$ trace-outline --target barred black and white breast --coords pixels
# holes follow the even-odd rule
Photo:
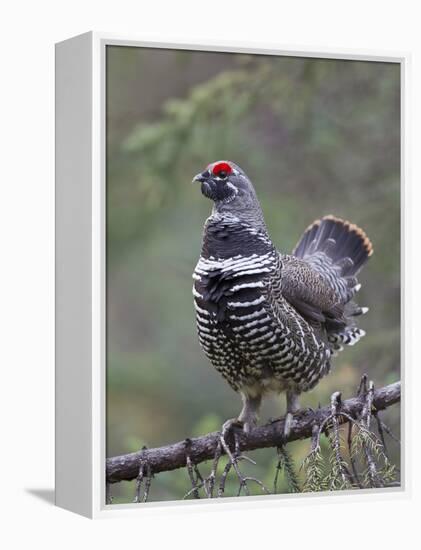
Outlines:
[[[205,224],[201,254],[193,275],[194,283],[193,290],[199,341],[207,357],[233,388],[243,396],[243,409],[236,420],[249,429],[255,424],[262,395],[268,391],[287,392],[288,412],[294,412],[298,405],[296,397],[300,392],[310,390],[331,369],[331,358],[342,349],[342,344],[354,345],[365,333],[355,325],[355,317],[367,311],[351,301],[360,287],[356,275],[372,252],[372,245],[363,231],[354,225],[332,216],[314,222],[305,232],[291,255],[280,254],[269,237],[253,186],[242,170],[232,162],[218,161],[194,178],[201,183],[203,194],[214,200],[214,209]]]

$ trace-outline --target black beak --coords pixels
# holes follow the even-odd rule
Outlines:
[[[209,175],[208,171],[203,173],[200,173],[195,176],[192,181],[192,183],[197,182],[195,181],[201,182],[205,181],[208,179]]]

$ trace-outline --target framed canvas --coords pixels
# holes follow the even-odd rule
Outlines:
[[[404,359],[404,273],[406,91],[408,56],[368,52],[308,51],[270,45],[156,43],[89,32],[56,44],[56,505],[92,518],[144,513],[165,506],[212,506],[287,505],[293,497],[321,500],[396,498],[408,491],[405,427],[406,400],[400,400],[409,375]]]

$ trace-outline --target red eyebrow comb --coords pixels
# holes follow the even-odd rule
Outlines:
[[[231,174],[233,170],[231,166],[226,162],[219,162],[214,165],[212,169],[212,173],[217,176],[221,173],[223,172],[227,175]]]

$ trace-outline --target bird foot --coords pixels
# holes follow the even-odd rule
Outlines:
[[[311,407],[306,407],[308,408],[299,409],[296,411],[292,411],[284,416],[276,417],[269,417],[267,421],[267,424],[273,424],[278,422],[285,421],[289,413],[291,415],[293,419],[297,416],[302,416],[309,413],[316,414],[316,410]]]
[[[275,418],[269,418],[268,422],[269,424],[273,424],[279,422],[284,421],[283,436],[284,439],[288,439],[290,435],[292,427],[294,423],[294,414],[291,412],[286,412],[288,413],[284,416]]]
[[[300,409],[296,411],[288,411],[285,416],[279,417],[274,418],[272,417],[268,419],[268,424],[274,424],[278,422],[284,422],[283,433],[283,437],[285,440],[289,438],[290,435],[295,422],[295,417],[300,417],[309,413],[315,414],[317,412],[310,407],[304,409]]]
[[[240,429],[244,431],[246,431],[245,426],[246,428],[246,423],[245,423],[237,418],[231,418],[224,422],[222,426],[222,437],[225,439],[227,435],[233,431]]]
[[[257,418],[255,414],[245,414],[242,412],[238,418],[233,418],[228,420],[223,424],[222,429],[222,434],[224,437],[230,432],[237,430],[241,430],[244,434],[248,434],[256,427],[257,423]]]

